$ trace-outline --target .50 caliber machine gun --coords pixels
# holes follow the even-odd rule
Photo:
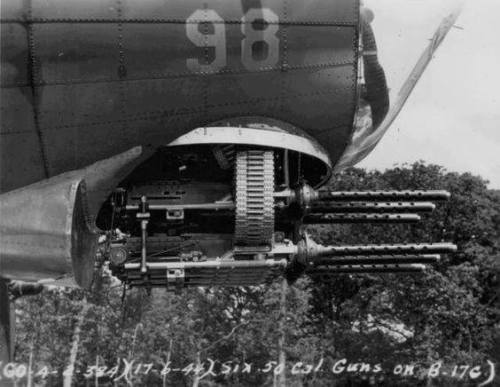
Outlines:
[[[256,285],[265,282],[278,275],[284,275],[291,283],[303,274],[325,278],[344,273],[407,273],[424,271],[429,265],[439,261],[440,255],[456,251],[456,246],[450,243],[424,244],[397,244],[338,246],[324,246],[316,244],[302,229],[302,225],[353,223],[407,223],[420,221],[423,213],[432,212],[436,207],[434,202],[447,200],[451,195],[445,191],[375,191],[347,192],[316,190],[304,183],[296,189],[276,190],[272,152],[260,151],[239,151],[235,157],[235,193],[213,202],[188,202],[173,204],[143,195],[118,193],[113,200],[114,211],[122,217],[135,218],[137,235],[114,235],[110,243],[109,260],[112,273],[131,287],[143,287],[230,286]],[[162,214],[162,222],[193,231],[193,223],[195,232],[179,232],[173,236],[160,233],[150,235],[148,231],[151,224],[158,223],[158,212]],[[183,192],[178,186],[177,192]]]

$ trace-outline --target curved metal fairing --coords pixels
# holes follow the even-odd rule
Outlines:
[[[443,20],[434,34],[404,83],[397,94],[396,98],[382,122],[370,118],[375,112],[363,111],[363,106],[360,106],[352,138],[349,144],[341,158],[333,168],[337,171],[356,164],[365,158],[375,147],[385,134],[401,111],[420,78],[428,66],[437,50],[452,27],[455,23],[462,10],[462,4],[458,4],[453,12]]]

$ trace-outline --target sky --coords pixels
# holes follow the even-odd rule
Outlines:
[[[490,188],[500,189],[500,0],[469,0],[465,4],[461,15],[438,51],[398,118],[372,153],[357,166],[382,170],[399,164],[421,160],[444,166],[448,171],[471,172],[490,181]],[[392,98],[397,91],[438,26],[442,17],[447,15],[452,7],[457,5],[457,0],[365,0],[365,4],[375,12],[375,19],[373,23],[379,49],[379,58],[386,71]]]

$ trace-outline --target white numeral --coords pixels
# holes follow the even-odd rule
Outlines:
[[[196,58],[191,58],[187,60],[187,66],[190,71],[197,72],[215,72],[225,67],[227,63],[226,54],[226,44],[225,27],[223,19],[213,10],[196,10],[186,21],[186,30],[187,36],[197,47],[203,47],[206,52],[202,53],[206,56],[209,47],[215,47],[215,55],[213,60],[209,63],[202,63],[207,61]],[[207,34],[200,32],[199,27],[200,23],[194,21],[207,20],[207,24],[213,25],[213,34]]]
[[[259,68],[275,66],[279,60],[279,40],[276,35],[278,31],[278,24],[279,19],[277,15],[269,9],[258,9],[254,8],[249,10],[242,18],[242,31],[245,37],[242,41],[242,62],[248,70],[258,70]],[[261,55],[263,51],[266,55]],[[256,45],[261,42],[261,45]]]
[[[244,38],[241,43],[241,60],[246,69],[252,71],[275,66],[279,61],[279,38],[277,37],[279,18],[274,12],[267,8],[263,9],[252,8],[242,18],[241,28]],[[204,59],[194,58],[187,59],[187,68],[193,72],[217,72],[227,65],[226,33],[223,19],[213,10],[200,10],[194,12],[186,21],[186,33],[188,38],[198,47],[204,48]],[[200,32],[200,24],[213,25],[213,33]],[[215,55],[211,62],[207,63],[208,48],[214,47]]]

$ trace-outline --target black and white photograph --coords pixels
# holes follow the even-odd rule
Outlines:
[[[0,0],[0,387],[386,387],[500,387],[500,44],[500,0]]]

